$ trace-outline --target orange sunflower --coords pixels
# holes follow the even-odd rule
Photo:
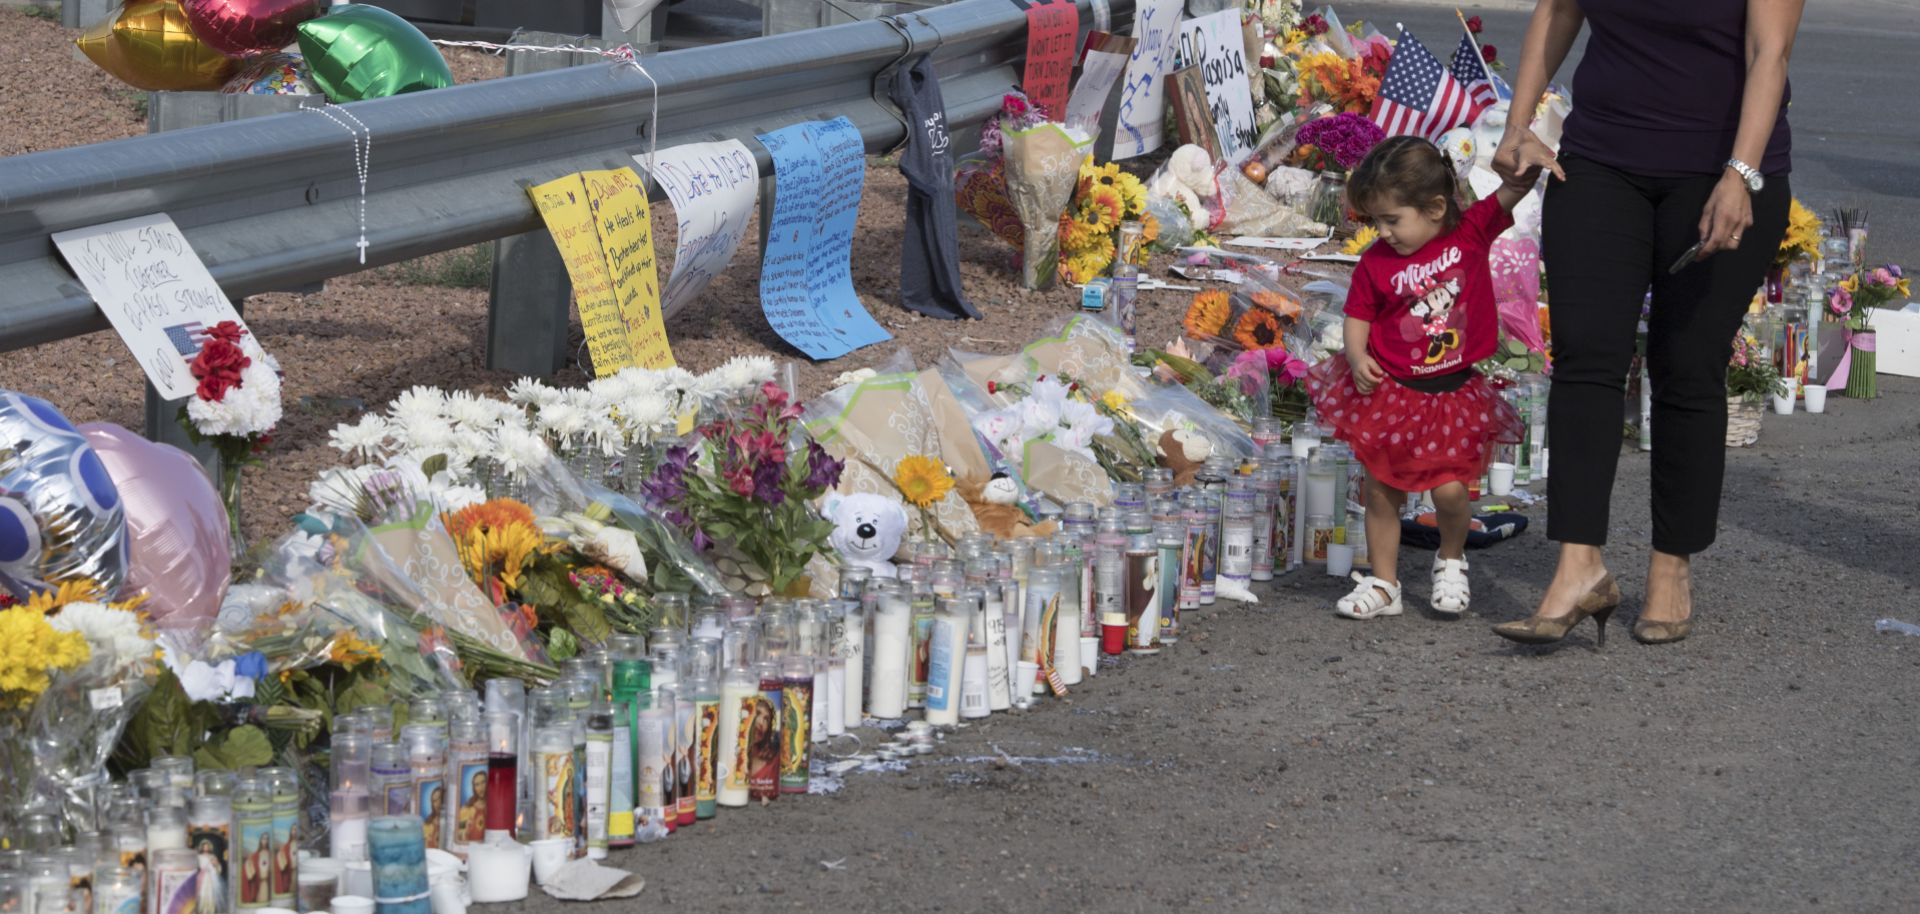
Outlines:
[[[1206,290],[1195,295],[1184,318],[1183,325],[1189,335],[1199,338],[1217,337],[1224,330],[1231,316],[1232,309],[1228,293],[1222,290]]]
[[[1248,350],[1266,350],[1282,344],[1284,329],[1279,320],[1273,313],[1263,308],[1251,308],[1241,315],[1234,329],[1234,339]]]
[[[1083,210],[1091,211],[1104,231],[1112,231],[1126,216],[1125,200],[1120,190],[1112,186],[1097,183],[1089,187],[1081,206]]]
[[[1279,317],[1291,322],[1297,321],[1301,313],[1301,307],[1298,301],[1278,292],[1261,291],[1252,293],[1251,299],[1254,304],[1273,313]]]

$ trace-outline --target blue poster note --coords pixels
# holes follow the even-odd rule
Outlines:
[[[761,291],[763,312],[777,333],[813,360],[831,359],[892,338],[865,309],[854,290],[849,262],[864,179],[864,148],[857,130],[845,117],[827,121],[798,124],[756,137],[771,154],[776,175],[775,200],[763,260]]]

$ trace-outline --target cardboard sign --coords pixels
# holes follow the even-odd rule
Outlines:
[[[1022,86],[1027,95],[1050,120],[1063,121],[1066,114],[1078,27],[1077,5],[1071,0],[1057,0],[1049,3],[1038,3],[1027,8],[1028,40]]]
[[[1176,43],[1176,27],[1183,4],[1180,0],[1138,0],[1132,33],[1137,42],[1130,56],[1125,70],[1113,156],[1115,160],[1133,157],[1154,151],[1162,145],[1165,108],[1165,77],[1171,71]]]
[[[660,300],[650,207],[642,182],[631,168],[582,172],[611,284],[619,316],[636,364],[649,370],[673,367],[675,363],[666,335]]]
[[[574,300],[581,321],[595,375],[601,378],[638,364],[619,307],[582,176],[574,174],[529,188],[528,192],[557,245],[571,281]]]
[[[688,144],[659,151],[655,156],[652,176],[668,195],[678,222],[676,250],[663,301],[665,313],[671,315],[692,302],[733,259],[758,200],[759,176],[754,157],[739,140]]]
[[[829,359],[892,338],[869,314],[853,289],[850,262],[853,236],[864,179],[864,147],[857,130],[845,117],[827,121],[798,124],[756,137],[773,157],[776,181],[775,202],[763,255],[761,294],[763,313],[781,337],[814,360]]]
[[[1212,109],[1215,128],[1224,156],[1230,165],[1237,167],[1256,147],[1258,137],[1246,59],[1245,41],[1240,21],[1240,13],[1237,8],[1190,20],[1182,24],[1179,53],[1179,66],[1197,69],[1204,79],[1206,95]]]
[[[1091,133],[1099,131],[1100,120],[1114,85],[1124,72],[1130,56],[1137,43],[1134,39],[1101,32],[1090,33],[1083,57],[1081,75],[1068,100],[1065,124]]]
[[[197,387],[188,365],[201,349],[205,330],[226,320],[244,325],[241,317],[168,215],[161,213],[53,234],[52,241],[121,337],[155,389],[168,400],[193,396]]]

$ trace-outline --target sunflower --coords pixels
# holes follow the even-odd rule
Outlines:
[[[1120,193],[1128,215],[1137,216],[1143,214],[1146,208],[1146,190],[1140,179],[1131,174],[1118,173],[1111,186]]]
[[[1819,233],[1822,223],[1817,215],[1795,198],[1791,200],[1788,227],[1780,245],[1776,263],[1783,266],[1801,253],[1818,255]]]
[[[1080,249],[1089,245],[1094,237],[1098,237],[1097,229],[1080,222],[1072,212],[1062,214],[1059,223],[1059,243],[1062,251],[1071,251]]]
[[[1092,186],[1081,203],[1082,210],[1090,210],[1094,213],[1103,232],[1112,232],[1126,216],[1126,205],[1123,195],[1117,188],[1097,184]]]
[[[1105,272],[1112,263],[1114,255],[1114,242],[1111,235],[1093,235],[1085,245],[1072,249],[1062,248],[1063,256],[1060,267],[1067,281],[1083,283]]]
[[[1234,339],[1248,350],[1265,350],[1281,345],[1285,329],[1275,315],[1263,308],[1251,308],[1241,315],[1234,329]]]
[[[1081,181],[1099,185],[1115,186],[1122,173],[1117,163],[1109,162],[1102,165],[1095,165],[1090,155],[1080,169],[1079,176]]]
[[[1232,311],[1229,294],[1222,290],[1207,290],[1196,294],[1193,298],[1183,322],[1184,327],[1190,335],[1200,338],[1217,337],[1225,328]]]
[[[1342,252],[1347,255],[1356,256],[1361,254],[1371,246],[1380,237],[1378,232],[1373,226],[1363,226],[1343,245]]]
[[[1251,294],[1250,298],[1255,305],[1271,312],[1290,323],[1297,321],[1301,314],[1301,307],[1298,301],[1286,294],[1270,291],[1259,291]]]
[[[343,630],[330,644],[328,650],[328,661],[350,671],[363,662],[382,660],[382,653],[379,647],[358,637],[352,630]]]
[[[501,498],[465,508],[445,518],[446,528],[455,539],[460,539],[473,528],[495,529],[517,524],[529,527],[538,527],[533,511],[526,505],[516,500]]]
[[[916,507],[924,510],[941,500],[954,486],[953,480],[941,462],[933,458],[921,455],[911,455],[900,461],[895,471],[893,482],[907,500]]]

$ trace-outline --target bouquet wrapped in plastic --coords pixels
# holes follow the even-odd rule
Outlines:
[[[1058,274],[1060,220],[1078,184],[1081,164],[1088,156],[1094,137],[1056,123],[1046,122],[1025,129],[1005,130],[1004,176],[1007,194],[1023,230],[1022,284],[1026,289],[1050,289]]]

